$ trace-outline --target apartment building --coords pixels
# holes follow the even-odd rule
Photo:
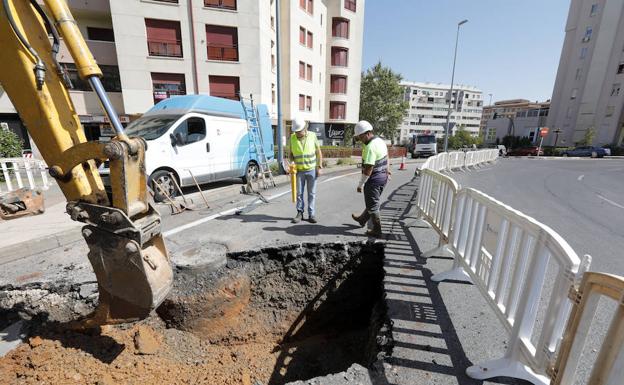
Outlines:
[[[345,124],[358,122],[364,10],[365,0],[89,0],[67,0],[88,45],[104,73],[103,83],[124,124],[139,116],[159,101],[171,96],[198,93],[233,99],[253,97],[255,102],[268,105],[276,125],[277,121],[277,104],[276,1],[280,1],[281,61],[283,117],[285,124],[300,113],[322,140],[331,141],[341,138]],[[77,73],[71,57],[63,45],[59,60],[72,78],[75,87],[70,92],[88,138],[92,140],[113,135],[95,95]],[[28,139],[24,128],[7,96],[0,91],[0,122]]]
[[[399,143],[406,143],[413,134],[426,133],[433,133],[440,137],[444,135],[448,109],[450,85],[434,83],[410,82],[406,81],[401,83],[404,88],[405,100],[409,102],[409,106],[399,130]],[[458,129],[463,129],[469,132],[474,136],[478,135],[483,106],[482,91],[472,86],[454,85],[451,106],[450,126],[453,133]]]
[[[550,106],[550,101],[542,102],[530,102],[524,99],[515,99],[511,100],[497,102],[492,106],[488,106],[484,108],[484,119],[486,115],[486,108],[488,118],[484,124],[482,119],[483,128],[481,132],[484,139],[484,143],[489,144],[500,143],[506,135],[522,137],[526,137],[532,142],[537,142],[539,138],[539,129],[547,126],[547,122]]]
[[[622,145],[624,137],[624,90],[622,86],[624,82],[624,3],[620,0],[571,0],[565,31],[565,37],[553,92],[548,126],[552,129],[561,129],[558,144],[570,146],[582,140],[588,129],[595,129],[594,145],[610,144]],[[544,142],[549,145],[554,143],[555,135],[548,135]]]

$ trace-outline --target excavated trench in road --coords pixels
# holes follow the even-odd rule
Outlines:
[[[86,383],[107,380],[129,382],[134,380],[169,381],[173,383],[248,384],[281,384],[344,371],[355,363],[368,367],[380,362],[391,349],[390,328],[383,296],[383,245],[370,243],[331,243],[327,244],[305,244],[228,254],[227,266],[215,271],[188,268],[178,269],[172,294],[157,310],[157,316],[137,324],[103,328],[100,334],[72,332],[63,328],[62,323],[88,311],[93,306],[94,294],[78,285],[10,287],[0,288],[0,319],[31,318],[28,342],[0,360],[0,383],[11,379],[10,370],[15,378],[54,382],[64,379],[68,373]],[[38,366],[41,356],[55,357]],[[152,348],[145,352],[145,340]],[[157,366],[150,365],[156,359]]]

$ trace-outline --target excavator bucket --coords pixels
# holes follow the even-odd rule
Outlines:
[[[128,322],[134,321],[146,318],[150,312],[160,305],[171,289],[173,280],[173,273],[161,234],[156,236],[140,247],[137,242],[110,232],[101,230],[93,226],[84,226],[83,234],[89,246],[90,250],[88,257],[92,265],[98,282],[99,292],[99,304],[95,312],[87,319],[82,322],[85,327]]]
[[[0,197],[0,219],[8,220],[31,215],[38,215],[44,213],[44,200],[41,191],[22,188],[4,195]]]

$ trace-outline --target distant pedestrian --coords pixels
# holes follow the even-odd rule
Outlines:
[[[320,176],[322,167],[322,154],[316,134],[307,130],[306,123],[302,118],[294,118],[292,125],[292,129],[293,133],[290,138],[290,150],[289,157],[290,161],[295,163],[297,172],[296,177],[297,193],[296,206],[297,212],[296,216],[292,219],[292,223],[297,223],[303,220],[303,214],[305,209],[304,194],[304,190],[307,186],[308,206],[308,219],[310,223],[317,223],[315,212],[316,188],[316,180]]]
[[[373,127],[368,121],[359,121],[355,127],[354,132],[357,139],[363,143],[362,156],[362,175],[357,190],[358,193],[364,192],[365,210],[358,216],[352,213],[352,218],[364,227],[370,218],[372,222],[372,229],[367,230],[367,235],[379,238],[382,234],[380,212],[380,207],[381,195],[388,180],[389,170],[388,150],[385,141],[381,138],[373,134]]]

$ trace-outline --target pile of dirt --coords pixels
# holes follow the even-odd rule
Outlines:
[[[31,322],[28,341],[0,360],[0,384],[8,384],[197,384],[282,384],[346,370],[354,363],[370,367],[387,341],[379,337],[387,327],[382,292],[383,267],[383,247],[378,244],[308,244],[228,255],[228,266],[216,272],[177,271],[173,293],[150,319],[131,325],[105,326],[98,332],[83,333],[67,330],[62,323],[50,322],[50,316],[45,323]]]

